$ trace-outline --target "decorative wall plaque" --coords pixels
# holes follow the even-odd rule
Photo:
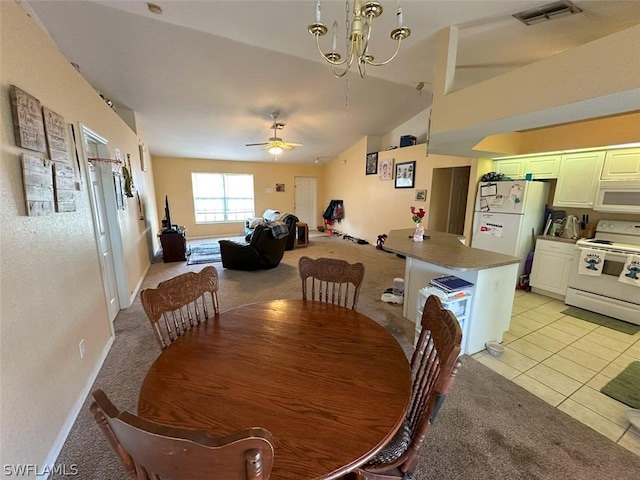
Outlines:
[[[67,127],[63,117],[47,108],[43,107],[44,122],[46,138],[49,152],[50,160],[68,163],[70,162],[69,147],[67,133]]]
[[[52,169],[51,161],[29,155],[23,154],[22,158],[23,166],[23,179],[26,203],[27,215],[32,216],[39,216],[51,214],[54,210],[54,191]]]
[[[10,93],[16,142],[19,147],[39,152],[46,153],[46,145],[43,118],[40,101],[14,85],[10,85]]]
[[[76,211],[75,186],[75,172],[72,167],[60,164],[53,164],[54,181],[55,203],[57,213],[58,212],[71,212]]]

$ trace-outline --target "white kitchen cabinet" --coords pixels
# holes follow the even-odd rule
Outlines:
[[[557,298],[564,299],[567,289],[569,276],[573,262],[574,252],[577,247],[574,243],[570,243],[551,240],[546,240],[538,238],[536,242],[532,270],[530,280],[530,284],[532,291]]]
[[[515,158],[511,159],[499,159],[494,161],[494,168],[495,172],[504,174],[504,175],[513,179],[523,179],[525,172],[525,162],[524,158]]]
[[[534,180],[545,179],[552,179],[558,177],[561,155],[557,155],[529,156],[524,156],[515,158],[501,159],[494,160],[494,169],[497,173],[501,173],[513,179],[523,179],[527,173],[531,173]]]
[[[605,151],[598,151],[594,152],[586,152],[563,155],[561,160],[557,183],[553,202],[553,206],[560,207],[587,208],[593,208],[595,196],[603,166],[605,155]]]
[[[545,179],[553,179],[558,177],[561,160],[561,154],[553,155],[530,157],[525,157],[525,174],[530,173],[532,174],[534,180]]]
[[[640,180],[640,148],[631,148],[625,149],[610,150],[606,152],[604,163],[600,178],[603,180]]]

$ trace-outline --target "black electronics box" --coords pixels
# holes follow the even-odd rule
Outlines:
[[[400,141],[400,147],[404,147],[416,145],[416,136],[406,135],[405,136],[401,136]]]

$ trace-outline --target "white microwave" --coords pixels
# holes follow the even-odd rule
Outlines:
[[[640,181],[636,180],[601,180],[597,190],[593,210],[600,211],[616,213],[640,214]]]

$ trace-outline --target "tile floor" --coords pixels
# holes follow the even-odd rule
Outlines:
[[[567,307],[563,302],[530,292],[516,291],[510,328],[503,338],[504,354],[497,358],[484,351],[473,354],[474,358],[527,390],[627,449],[640,456],[640,431],[634,429],[625,418],[624,413],[629,407],[601,393],[600,389],[633,361],[640,361],[640,332],[630,335],[559,313]]]

